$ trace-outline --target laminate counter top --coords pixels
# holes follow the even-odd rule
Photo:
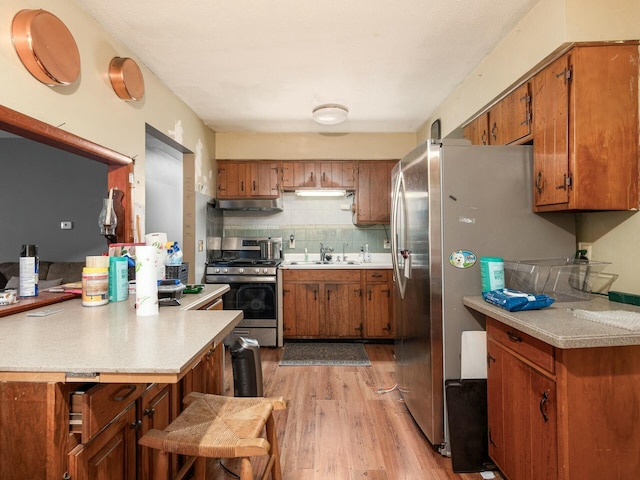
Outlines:
[[[197,310],[229,290],[229,286],[209,284],[197,295],[185,295],[181,301],[181,307],[173,306],[160,307],[158,316],[136,316],[134,298],[97,307],[83,307],[79,298],[41,308],[0,318],[0,381],[113,382],[152,382],[175,383],[212,345],[218,345],[243,317],[242,310]],[[44,310],[60,310],[55,313],[40,317],[31,315]]]
[[[640,313],[640,307],[616,302],[609,302],[608,297],[594,296],[590,301],[568,302],[557,302],[544,309],[518,312],[510,312],[485,301],[482,296],[468,296],[463,298],[464,305],[553,346],[563,349],[640,345],[640,330],[630,330],[576,317],[573,313],[574,310],[584,310],[598,312],[619,310]]]

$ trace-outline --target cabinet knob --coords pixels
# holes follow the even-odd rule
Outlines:
[[[143,413],[145,415],[149,417],[153,417],[155,413],[155,408],[150,408],[152,409],[146,408]]]
[[[142,421],[140,420],[138,420],[134,422],[130,425],[130,428],[133,430],[139,430],[142,426]]]
[[[542,192],[544,188],[544,182],[541,170],[537,173],[535,185],[538,192],[538,194],[542,194]]]

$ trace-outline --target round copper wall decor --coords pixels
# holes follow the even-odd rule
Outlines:
[[[109,76],[111,84],[118,97],[124,100],[140,100],[144,95],[144,79],[141,71],[138,65],[133,59],[125,57],[114,57],[111,61],[109,67]]]
[[[44,10],[28,10],[20,10],[14,17],[12,23],[12,40],[16,51],[20,59],[28,71],[39,81],[50,86],[71,84],[77,79],[80,73],[80,57],[77,45],[71,33],[62,21],[54,15]]]

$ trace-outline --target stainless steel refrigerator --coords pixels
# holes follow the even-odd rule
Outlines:
[[[397,382],[409,411],[430,442],[445,455],[450,454],[449,435],[445,412],[445,380],[460,378],[461,335],[463,331],[485,330],[484,318],[471,312],[462,304],[462,296],[481,294],[480,256],[495,256],[511,259],[528,259],[572,256],[575,251],[575,215],[570,213],[536,214],[532,213],[532,150],[530,146],[472,146],[463,140],[447,142],[429,140],[417,147],[397,164],[392,173],[392,255],[395,279],[394,306],[397,328],[397,340],[395,345]]]

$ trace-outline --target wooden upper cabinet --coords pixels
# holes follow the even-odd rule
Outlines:
[[[494,145],[504,145],[514,143],[531,134],[531,103],[530,84],[527,82],[516,89],[495,105],[488,113],[489,125],[489,144]]]
[[[489,116],[488,112],[485,112],[467,124],[463,129],[464,138],[470,140],[473,145],[489,145]]]
[[[627,210],[639,207],[638,186],[638,58],[638,44],[598,45],[576,46],[533,78],[534,170],[534,211],[585,210]]]
[[[218,179],[217,188],[218,198],[230,199],[252,197],[277,197],[279,194],[279,178],[280,163],[269,161],[234,161],[220,160],[218,163]]]
[[[278,175],[280,167],[279,162],[263,161],[258,161],[254,162],[250,162],[250,195],[254,197],[278,197],[280,192],[279,186]]]
[[[568,86],[570,75],[569,55],[563,55],[533,78],[534,100],[533,104],[534,128],[534,189],[535,207],[558,205],[568,205],[570,176],[569,171],[568,140],[568,117],[569,113]]]
[[[293,190],[297,188],[315,188],[319,186],[318,175],[318,164],[313,161],[282,161],[282,190]]]
[[[329,161],[320,163],[320,181],[322,188],[341,188],[353,190],[355,186],[355,161]]]
[[[247,181],[248,180],[247,171],[247,166],[246,162],[227,161],[218,161],[218,198],[240,198],[248,196],[249,192]]]
[[[390,223],[391,197],[391,171],[398,161],[392,160],[390,161],[359,161],[357,171],[356,207],[355,224],[386,224]]]
[[[522,142],[527,140],[531,134],[531,89],[529,81],[517,88],[497,103],[489,110],[480,115],[463,127],[463,134],[466,139],[470,140],[473,145],[503,145]]]

